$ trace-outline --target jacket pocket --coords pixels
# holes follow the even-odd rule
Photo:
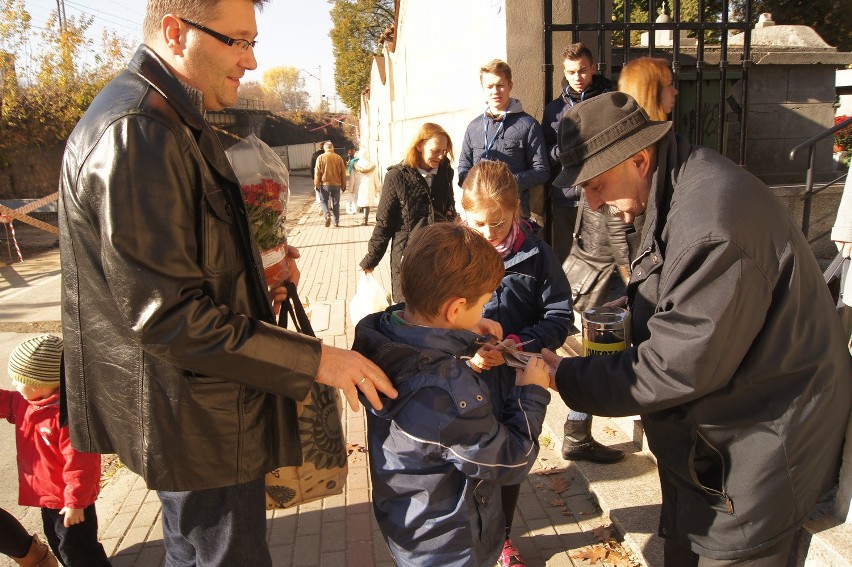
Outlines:
[[[509,158],[521,159],[525,157],[525,148],[523,140],[505,139],[502,145],[502,152]]]
[[[204,191],[204,200],[206,204],[202,221],[203,241],[203,263],[205,271],[213,275],[228,273],[239,269],[241,265],[237,248],[239,240],[236,233],[234,210],[223,191],[219,190]]]
[[[502,518],[502,509],[499,505],[499,500],[494,499],[495,491],[500,489],[499,485],[485,480],[473,480],[475,483],[472,493],[476,508],[476,516],[471,518],[471,529],[473,538],[486,545],[492,544],[496,545],[493,540],[496,534],[502,535],[503,531],[498,527],[498,519]]]
[[[728,514],[734,514],[733,502],[727,494],[726,483],[727,466],[723,454],[706,439],[700,432],[696,431],[696,436],[691,449],[689,463],[689,470],[693,483],[705,493],[711,503],[715,501],[721,504]]]

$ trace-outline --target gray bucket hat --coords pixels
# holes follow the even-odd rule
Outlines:
[[[659,141],[671,128],[671,121],[651,121],[645,112],[631,96],[620,92],[611,92],[602,94],[574,105],[563,117],[559,126],[559,158],[563,168],[552,184],[559,188],[576,186],[616,166],[641,150]]]

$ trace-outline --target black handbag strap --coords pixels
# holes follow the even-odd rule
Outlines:
[[[288,314],[292,319],[297,331],[302,334],[314,337],[316,336],[309,319],[301,302],[298,295],[295,284],[291,282],[285,282],[284,285],[287,291],[287,299],[282,303],[277,322],[278,326],[286,328],[288,323]]]

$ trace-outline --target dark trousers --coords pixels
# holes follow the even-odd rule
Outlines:
[[[798,540],[801,531],[796,530],[771,546],[748,556],[732,560],[716,560],[698,555],[690,549],[670,540],[665,540],[664,555],[664,566],[669,567],[727,567],[731,566],[766,567],[787,567],[795,564],[794,545]]]
[[[157,491],[158,496],[161,501],[164,539],[166,550],[166,567],[219,567],[243,565],[254,567],[271,567],[272,563],[266,538],[265,489],[264,478],[234,486],[205,490],[177,492]]]
[[[516,507],[519,498],[520,484],[515,485],[503,485],[501,488],[501,493],[502,503],[506,526],[506,538],[509,539]]]
[[[46,508],[41,508],[44,532],[48,543],[54,554],[65,567],[82,566],[109,566],[110,564],[103,547],[98,540],[98,523],[94,503],[84,509],[84,521],[66,528],[64,524],[64,516],[57,510]]]

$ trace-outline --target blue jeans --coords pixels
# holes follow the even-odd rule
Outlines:
[[[242,565],[257,567],[271,567],[272,563],[266,539],[265,482],[263,477],[255,481],[239,485],[206,490],[178,492],[156,491],[162,504],[162,517],[167,567],[220,567]]]
[[[589,420],[593,417],[591,414],[580,412],[569,408],[569,412],[567,417],[567,421],[584,421]]]
[[[330,206],[333,213],[334,222],[335,226],[339,225],[339,211],[341,188],[340,186],[326,185],[322,185],[320,188],[321,197],[320,202],[325,217],[328,217],[330,213]]]

